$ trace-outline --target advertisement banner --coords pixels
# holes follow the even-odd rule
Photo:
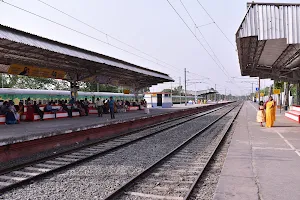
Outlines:
[[[66,75],[66,73],[65,72],[60,70],[56,70],[45,68],[41,68],[34,66],[29,66],[16,64],[12,64],[8,69],[8,74],[19,75],[37,77],[49,78],[56,79],[65,79]]]

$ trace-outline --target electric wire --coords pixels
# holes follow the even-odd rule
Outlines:
[[[185,25],[193,35],[199,43],[211,58],[216,64],[218,67],[218,68],[222,70],[222,71],[233,84],[234,84],[232,80],[231,81],[231,77],[227,75],[227,74],[222,67],[221,68],[215,59],[209,52],[206,48],[201,42],[199,39],[194,33],[182,17],[170,2],[169,0],[167,0],[167,1],[172,8],[176,13]]]
[[[183,0],[180,0],[181,3],[183,7],[187,13],[194,24],[196,28],[205,42],[207,44],[213,55],[220,64],[221,66],[227,74],[229,77],[229,75],[224,66],[221,62],[216,55],[214,51],[208,42],[205,37],[200,30],[197,25],[195,21],[192,17],[191,15],[182,1]]]
[[[91,25],[69,14],[47,3],[41,0],[36,0],[43,4],[65,15],[71,18],[76,21],[80,22],[80,23],[85,25],[93,29],[102,34],[106,35],[106,37],[108,37],[114,40],[131,48],[147,56],[152,58],[153,59],[165,64],[178,70],[179,68],[176,67],[167,63],[166,62],[159,59],[139,49],[135,47],[134,46],[122,41],[119,39],[106,33]]]
[[[155,64],[159,65],[163,67],[167,67],[166,66],[139,55],[131,52],[127,50],[114,45],[87,34],[72,28],[60,23],[42,16],[32,12],[20,7],[2,0],[1,2],[2,2],[10,6],[25,12],[40,18],[50,22],[67,29],[75,32],[79,34],[83,35],[92,39],[110,46],[122,51],[140,58],[148,61]],[[177,72],[178,74],[178,71],[172,68],[168,67],[169,68]]]
[[[222,29],[220,27],[215,21],[204,7],[200,2],[201,1],[197,0],[198,3],[206,13],[212,21],[220,31],[227,40],[233,47],[236,51],[236,47],[230,40],[226,35]]]

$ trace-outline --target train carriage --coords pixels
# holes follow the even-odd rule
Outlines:
[[[19,89],[3,88],[1,89],[0,90],[0,100],[4,100],[5,101],[9,100],[13,100],[15,104],[18,104],[21,100],[24,101],[28,99],[30,96],[30,99],[35,101],[42,102],[42,104],[44,104],[51,100],[56,101],[61,100],[65,100],[69,101],[70,99],[70,91],[54,90],[43,90],[23,89]],[[98,98],[107,99],[111,96],[116,100],[126,100],[131,101],[135,100],[135,95],[133,94],[114,93],[106,92],[78,92],[78,95],[77,99],[80,100],[84,100],[86,97],[91,103],[94,99]],[[141,100],[143,97],[143,95],[138,95],[138,100]]]

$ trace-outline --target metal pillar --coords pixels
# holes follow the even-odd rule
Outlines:
[[[70,88],[71,94],[70,95],[71,99],[74,99],[74,103],[76,101],[77,97],[77,92],[79,88],[77,85],[77,82],[75,81],[70,81]]]
[[[215,85],[215,93],[216,91],[215,96],[215,102],[217,102],[217,96],[216,83]]]
[[[172,81],[171,83],[171,95],[170,93],[171,97],[171,101],[173,102],[172,95]]]
[[[2,72],[1,74],[1,78],[2,82],[1,80],[2,84],[2,88],[4,88],[4,77]]]
[[[195,104],[197,104],[197,93],[196,95],[197,92],[197,88],[196,90],[197,83],[195,83]]]
[[[284,106],[285,110],[287,110],[289,105],[289,82],[285,82],[285,89],[284,87],[285,93],[285,100],[284,103],[285,101]]]
[[[300,105],[300,83],[297,83],[296,86],[296,101],[295,101],[297,105]]]
[[[184,68],[185,84],[185,107],[187,104],[187,87],[186,89],[187,85],[186,74],[186,68]]]
[[[180,87],[179,91],[180,95],[179,93],[180,97],[180,105],[182,103],[182,99],[181,95],[182,97],[182,92],[181,81],[181,77],[179,77],[179,89]]]

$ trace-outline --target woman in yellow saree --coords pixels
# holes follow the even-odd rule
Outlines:
[[[274,101],[272,97],[270,95],[268,102],[266,104],[266,127],[269,127],[267,128],[273,127],[275,119],[275,115],[276,111],[275,112],[276,107],[274,106],[276,106]]]

